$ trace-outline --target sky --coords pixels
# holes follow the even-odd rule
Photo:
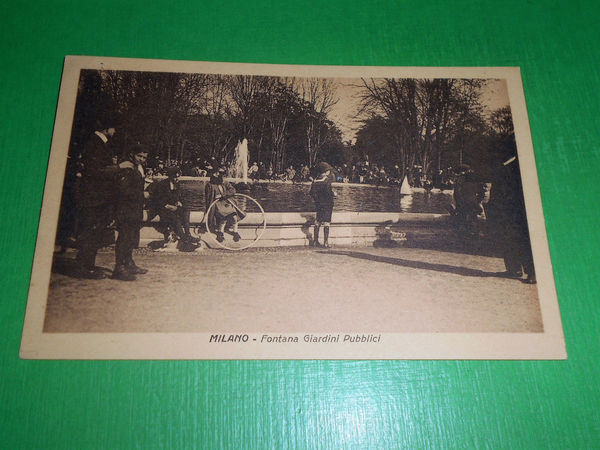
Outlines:
[[[360,102],[359,98],[361,79],[338,79],[337,92],[339,99],[338,103],[333,107],[329,115],[330,119],[334,121],[341,130],[344,141],[353,140],[356,132],[359,125],[354,118],[359,108]],[[490,79],[482,90],[481,100],[488,110],[492,111],[509,104],[506,80]]]

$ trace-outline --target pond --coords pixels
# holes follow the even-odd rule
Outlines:
[[[452,191],[435,191],[428,194],[418,189],[411,196],[401,195],[398,187],[377,187],[369,185],[334,183],[333,188],[337,195],[334,205],[334,211],[377,212],[447,213],[447,207],[452,204]],[[266,212],[301,212],[314,211],[314,204],[309,194],[310,184],[297,184],[277,182],[262,183],[250,186],[250,191],[245,193],[258,200]],[[183,203],[192,210],[205,210],[204,189],[206,181],[202,180],[180,180],[183,193]]]

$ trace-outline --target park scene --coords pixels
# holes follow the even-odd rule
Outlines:
[[[131,71],[82,69],[77,90],[44,324],[44,332],[347,332],[543,332],[542,322],[508,90],[504,79],[418,78],[332,78]]]

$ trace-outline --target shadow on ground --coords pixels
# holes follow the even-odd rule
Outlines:
[[[406,241],[399,241],[392,239],[384,233],[378,233],[378,237],[373,243],[373,247],[378,248],[397,248],[402,247],[464,254],[469,255],[502,258],[503,243],[489,236],[462,236],[449,233],[442,237],[438,235],[434,236],[420,236],[414,233],[408,232]]]
[[[488,272],[480,270],[457,266],[453,266],[445,264],[432,263],[402,259],[402,258],[387,257],[349,250],[330,250],[328,251],[321,251],[318,253],[343,256],[396,265],[405,267],[449,273],[458,275],[474,277],[493,277],[506,278],[505,272]]]
[[[70,257],[61,255],[55,255],[52,266],[52,272],[63,275],[73,278],[81,278],[78,270],[79,266],[76,260]],[[96,270],[103,272],[107,276],[111,275],[113,270],[105,267],[96,266]]]

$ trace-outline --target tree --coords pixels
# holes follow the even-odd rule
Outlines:
[[[69,152],[69,156],[75,161],[83,149],[83,147],[94,131],[104,128],[105,119],[111,118],[119,120],[116,113],[116,107],[110,95],[103,90],[103,78],[100,71],[94,70],[82,70],[79,81],[74,119]]]
[[[294,85],[296,79],[287,78],[272,78],[269,88],[265,93],[265,104],[266,108],[265,113],[270,134],[271,154],[271,163],[275,171],[280,172],[284,170],[287,161],[286,146],[291,123],[298,120],[302,106]]]
[[[302,80],[299,84],[298,91],[304,103],[304,112],[303,116],[305,123],[304,127],[308,160],[308,166],[312,167],[317,161],[321,152],[323,145],[327,141],[329,131],[332,130],[331,123],[327,117],[332,108],[339,100],[336,96],[335,82],[331,79],[315,78],[308,78]]]
[[[484,84],[484,80],[442,79],[362,79],[363,90],[359,114],[363,119],[363,127],[385,127],[385,134],[394,147],[394,155],[389,163],[399,164],[403,176],[416,164],[421,165],[425,173],[431,174],[434,168],[440,169],[443,154],[450,149],[453,142],[461,146],[465,146],[468,137],[472,135],[470,127],[482,122],[482,114],[483,108],[480,101],[480,91]]]
[[[143,145],[154,155],[169,160],[183,160],[184,148],[188,140],[186,136],[189,119],[199,107],[203,101],[207,84],[207,76],[202,74],[187,74],[120,71],[105,71],[101,73],[103,80],[102,90],[110,97],[115,105],[115,112],[124,119],[122,128],[117,135],[125,150],[138,142]]]
[[[306,79],[244,75],[227,75],[91,70],[82,72],[73,137],[73,151],[81,139],[95,128],[92,122],[100,115],[119,116],[123,119],[114,142],[125,152],[135,144],[141,144],[149,151],[151,160],[160,159],[169,163],[187,161],[192,158],[213,158],[222,163],[230,161],[237,141],[247,137],[252,160],[272,163],[276,171],[282,171],[289,162],[313,164],[322,156],[331,155],[334,148],[340,154],[341,139],[337,127],[327,116],[335,102],[335,81],[324,79]]]
[[[496,154],[498,158],[504,160],[515,155],[517,151],[515,137],[512,114],[511,111],[510,106],[505,106],[494,111],[490,114],[489,123],[489,130],[490,144],[492,148],[492,152]]]
[[[416,96],[417,92],[417,80],[411,79],[363,79],[363,88],[361,114],[367,114],[367,118],[381,117],[388,126],[388,133],[395,148],[396,160],[402,171],[402,175],[406,174],[407,170],[414,165],[416,158],[418,145],[421,138],[421,130],[419,124]]]
[[[227,77],[216,75],[207,75],[207,84],[204,97],[199,104],[198,112],[192,119],[194,123],[193,134],[190,138],[195,144],[197,157],[201,156],[207,159],[213,157],[220,159],[225,155],[227,147],[231,145],[235,133],[232,127],[232,120],[233,114]]]
[[[506,106],[498,109],[494,111],[490,114],[490,127],[492,132],[498,136],[501,136],[505,137],[514,136],[514,129],[512,115],[511,111],[510,106]]]
[[[386,119],[381,116],[374,116],[365,120],[362,126],[357,133],[355,149],[360,155],[368,155],[369,160],[379,165],[395,165],[397,162],[397,149],[394,143],[394,138],[391,132],[392,128]]]

